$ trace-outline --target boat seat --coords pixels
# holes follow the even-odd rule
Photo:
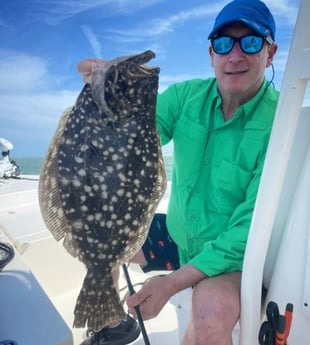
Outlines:
[[[73,345],[73,338],[72,333],[40,285],[17,252],[16,251],[14,259],[0,272],[0,303],[1,307],[0,326],[0,341],[8,339],[14,341],[19,345],[41,344],[48,345]]]

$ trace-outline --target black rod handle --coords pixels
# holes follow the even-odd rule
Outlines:
[[[150,345],[149,339],[147,334],[142,316],[138,305],[137,307],[136,305],[135,310],[140,328],[141,330],[145,345]],[[130,294],[131,295],[135,293],[134,287],[133,287],[126,264],[123,264],[122,266],[127,283],[129,292]]]

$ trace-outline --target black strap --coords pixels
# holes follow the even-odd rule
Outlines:
[[[13,247],[9,244],[0,242],[0,270],[2,270],[13,258],[15,254]],[[0,345],[2,345],[1,343],[0,341]]]

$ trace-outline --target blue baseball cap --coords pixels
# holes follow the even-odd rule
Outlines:
[[[261,36],[266,37],[270,35],[274,41],[276,28],[275,22],[273,16],[270,11],[265,4],[265,3],[259,0],[233,0],[224,7],[217,16],[215,20],[213,29],[207,38],[209,39],[213,38],[217,34],[220,29],[229,24],[235,22],[239,22],[243,23],[252,29]]]

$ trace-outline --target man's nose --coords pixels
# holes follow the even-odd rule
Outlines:
[[[235,43],[232,49],[229,53],[229,60],[231,60],[238,59],[238,60],[243,58],[244,54],[241,49],[240,46],[239,42],[235,42]]]

